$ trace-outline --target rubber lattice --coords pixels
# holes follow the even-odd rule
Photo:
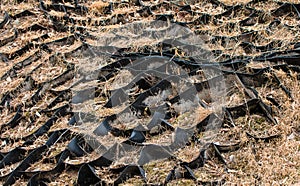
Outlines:
[[[91,156],[93,150],[81,133],[72,129],[76,124],[75,114],[71,108],[74,97],[71,87],[76,73],[76,66],[80,61],[79,53],[84,50],[97,48],[98,33],[104,33],[119,26],[142,20],[156,20],[167,21],[192,29],[208,45],[217,62],[216,68],[221,70],[225,79],[230,79],[228,85],[230,89],[237,84],[243,88],[247,99],[223,107],[225,116],[221,128],[229,128],[235,126],[234,119],[251,114],[259,114],[265,118],[270,125],[277,125],[271,108],[280,106],[275,97],[267,97],[267,102],[261,98],[256,89],[265,86],[272,86],[275,90],[284,92],[293,102],[292,93],[286,88],[272,70],[281,70],[287,73],[299,72],[299,64],[300,54],[298,38],[292,36],[299,31],[300,4],[285,3],[278,1],[261,1],[253,0],[243,4],[228,5],[216,0],[208,0],[203,3],[178,4],[171,2],[135,1],[131,2],[121,1],[94,4],[75,0],[30,1],[18,0],[19,4],[4,11],[0,24],[1,101],[0,108],[2,119],[0,127],[1,135],[0,169],[1,173],[0,181],[3,185],[24,184],[32,185],[63,184],[66,179],[68,184],[89,185],[99,185],[120,184],[132,177],[146,184],[165,184],[175,179],[192,179],[194,183],[214,185],[222,184],[225,180],[219,179],[208,182],[197,179],[194,171],[204,166],[209,159],[217,158],[226,170],[226,162],[221,153],[238,150],[240,146],[239,142],[229,145],[218,143],[217,139],[197,150],[198,156],[188,162],[175,156],[169,157],[174,164],[162,180],[155,182],[147,180],[149,174],[145,168],[148,162],[143,165],[135,164],[118,164],[102,156]],[[196,75],[202,66],[180,57],[174,48],[163,48],[163,52],[153,49],[150,53],[147,45],[138,52],[129,48],[120,50],[110,56],[110,63],[100,68],[99,84],[108,82],[116,77],[127,64],[138,55],[147,56],[160,54],[175,61],[181,66],[189,70],[191,76]],[[172,119],[179,118],[180,114],[170,108],[178,102],[176,96],[168,101],[169,107],[168,116],[155,125],[163,126],[157,135],[147,130],[141,135],[132,128],[106,127],[113,137],[122,137],[124,143],[132,143],[143,146],[154,137],[166,135],[179,129],[172,125]],[[130,97],[132,103],[136,103],[141,95],[150,97],[149,90],[161,90],[166,87],[163,80],[146,81],[150,77],[145,77],[146,85],[139,89],[144,91]],[[96,90],[96,98],[103,101],[98,105],[106,109],[111,108],[111,90],[103,93],[104,86],[100,85]],[[185,146],[202,142],[200,137],[208,118],[203,118],[194,129],[194,134]],[[247,131],[248,137],[257,140],[269,141],[281,135],[277,134],[258,136]],[[205,89],[207,80],[195,83],[198,94]],[[129,110],[144,112],[145,108],[131,103]],[[102,122],[113,119],[114,114],[103,113]],[[263,2],[271,7],[267,10],[260,8]],[[234,92],[224,96],[230,97]],[[144,113],[148,117],[156,117],[156,115],[150,116]],[[215,113],[211,113],[208,117],[212,117]],[[180,167],[182,172],[178,173]]]

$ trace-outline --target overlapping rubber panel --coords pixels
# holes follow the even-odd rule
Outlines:
[[[287,73],[299,72],[299,38],[292,36],[299,31],[298,21],[300,8],[299,4],[268,1],[263,2],[254,0],[244,4],[228,5],[216,0],[186,4],[178,4],[170,2],[135,1],[131,2],[91,3],[76,1],[49,1],[29,2],[20,0],[20,5],[1,10],[3,15],[0,24],[0,78],[1,94],[0,109],[2,118],[0,127],[1,137],[0,168],[1,172],[0,183],[4,185],[22,184],[35,185],[60,184],[97,185],[120,184],[130,178],[134,178],[148,184],[165,184],[175,179],[190,179],[200,184],[217,185],[225,181],[219,179],[206,182],[197,179],[194,171],[204,166],[208,160],[218,161],[226,168],[226,161],[221,154],[239,149],[239,142],[233,144],[219,143],[217,139],[211,143],[203,145],[201,135],[209,117],[218,117],[212,113],[198,121],[192,138],[188,139],[186,146],[201,144],[201,148],[197,149],[198,156],[192,160],[186,161],[171,154],[168,160],[174,162],[173,166],[162,180],[155,182],[147,180],[149,173],[147,167],[150,162],[142,153],[139,159],[140,164],[126,164],[118,165],[112,160],[96,154],[81,132],[71,130],[78,122],[72,109],[74,97],[80,99],[80,94],[74,96],[71,89],[76,71],[76,65],[80,64],[79,54],[84,51],[97,48],[98,34],[128,23],[141,20],[156,20],[169,21],[190,28],[208,44],[218,63],[214,66],[222,71],[231,92],[223,96],[228,98],[238,91],[235,86],[242,87],[246,98],[239,102],[232,102],[224,107],[225,118],[222,122],[222,128],[234,127],[236,119],[247,115],[258,114],[265,118],[269,125],[277,125],[272,108],[281,108],[275,97],[262,98],[256,90],[266,85],[284,93],[293,101],[289,88],[284,86],[273,70],[281,70]],[[168,81],[143,77],[134,85],[143,93],[132,93],[130,103],[126,105],[128,112],[139,111],[152,120],[159,120],[148,124],[162,127],[156,134],[146,130],[142,133],[132,128],[123,129],[109,125],[106,121],[113,120],[115,114],[101,113],[102,125],[96,133],[110,132],[116,138],[122,137],[123,142],[108,149],[106,153],[116,153],[115,149],[118,145],[131,144],[145,147],[144,154],[153,145],[158,153],[168,153],[159,150],[160,144],[151,144],[151,139],[174,133],[176,139],[176,131],[185,129],[174,126],[171,119],[180,118],[180,114],[170,107],[179,103],[175,96],[168,101],[168,117],[162,119],[155,115],[149,116],[139,103],[171,85]],[[101,84],[115,78],[130,61],[140,56],[150,56],[161,55],[173,61],[181,67],[188,69],[191,77],[196,76],[203,66],[181,58],[176,50],[167,47],[162,51],[152,51],[146,46],[137,52],[129,48],[115,49],[110,57],[111,62],[100,69],[100,76],[96,78],[100,84],[96,89],[95,97],[103,101],[99,104],[104,110],[114,106],[110,101],[125,94],[120,90],[118,94],[103,93],[104,88]],[[266,136],[257,136],[247,131],[248,137],[268,142],[281,134],[273,134]],[[205,90],[207,79],[194,84],[199,95]],[[260,9],[260,3],[269,3],[270,10]]]

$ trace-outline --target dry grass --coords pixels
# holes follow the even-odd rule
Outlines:
[[[285,86],[291,90],[294,101],[290,100],[284,92],[276,87],[272,81],[268,82],[268,86],[258,87],[257,90],[263,101],[267,103],[266,97],[270,95],[278,100],[282,107],[281,109],[274,108],[277,125],[272,124],[260,115],[248,115],[235,119],[235,128],[223,128],[218,131],[215,141],[221,144],[231,144],[240,143],[240,149],[234,152],[222,153],[227,163],[227,172],[224,165],[214,160],[208,162],[205,166],[194,171],[199,181],[225,180],[225,185],[300,185],[300,83],[297,78],[298,74],[294,73],[289,76],[285,72],[274,70],[276,74]],[[215,24],[211,23],[200,25],[189,25],[192,31],[206,31],[205,40],[211,50],[218,49],[231,56],[243,55],[254,56],[261,55],[260,51],[251,51],[247,52],[238,45],[243,41],[249,41],[258,46],[265,45],[273,41],[282,43],[280,50],[291,49],[291,43],[300,42],[299,29],[292,30],[280,25],[268,32],[266,30],[268,25],[273,19],[270,12],[280,6],[275,1],[258,2],[252,7],[266,12],[263,23],[256,23],[252,26],[245,27],[244,29],[258,31],[258,37],[243,39],[235,41],[209,43],[212,36],[220,36],[235,37],[242,33],[238,24],[233,28],[229,27],[228,23],[237,23],[249,16],[249,11],[239,11],[237,15],[224,18],[222,23]],[[126,14],[127,22],[154,20],[154,15],[144,18],[136,14],[131,18],[128,14],[136,11],[140,7],[131,5],[121,5],[115,9],[111,15],[102,15],[108,3],[104,1],[95,1],[85,3],[91,10],[88,15],[82,16],[71,14],[77,20],[85,19],[85,17],[93,17],[91,24],[86,26],[94,36],[98,36],[113,28],[117,28],[121,24],[113,24],[101,27],[96,27],[92,24],[119,14]],[[170,172],[177,164],[176,160],[163,159],[165,160],[151,162],[143,166],[147,174],[147,183],[162,183]],[[59,60],[56,64],[45,63],[31,75],[38,82],[43,82],[52,79],[63,72],[66,68]],[[22,137],[30,134],[47,121],[47,117],[39,117],[34,126],[27,120],[21,122],[13,132],[9,131],[2,133],[0,137]],[[191,121],[198,122],[208,115],[210,111],[203,109],[182,113],[179,117],[169,120],[175,126],[185,126]],[[18,40],[0,48],[1,53],[11,53],[20,48],[33,39],[45,33],[46,32],[28,32],[20,35]],[[0,10],[14,14],[26,9],[34,11],[38,13],[32,4],[38,6],[37,1],[29,0],[25,3],[18,4],[14,1],[4,0],[0,6]],[[198,156],[201,145],[193,143],[179,150],[175,154],[177,158],[183,161],[190,161]],[[15,20],[12,25],[21,29],[29,26],[36,22],[46,27],[50,25],[48,21],[40,15],[37,17],[31,16]],[[170,6],[164,6],[154,11],[154,14],[175,13],[175,21],[192,21],[196,18]],[[192,5],[192,11],[216,15],[224,11],[223,7],[215,6],[205,1],[199,1],[197,5]],[[71,185],[75,183],[77,178],[77,172],[68,170],[57,177],[50,185]],[[241,86],[236,84],[230,91],[234,92],[227,100],[229,106],[243,103],[246,99]],[[129,79],[125,71],[114,78],[114,85],[109,81],[99,86],[104,88],[103,92],[125,85]],[[15,89],[23,79],[19,76],[13,79],[9,78],[0,81],[0,94]],[[100,109],[107,100],[103,97],[95,101],[99,104],[96,111],[103,117],[118,113],[126,107],[124,105],[113,109]],[[0,63],[0,75],[2,75],[15,64],[33,54],[37,50],[33,50],[7,63]],[[53,95],[47,93],[31,111],[26,111],[25,116],[34,115],[36,110],[46,107],[53,99]],[[148,142],[159,144],[169,144],[172,139],[171,132],[151,138]],[[68,52],[81,45],[80,40],[69,46],[60,46],[50,43],[49,48],[59,52]],[[246,132],[262,137],[280,133],[280,137],[267,142],[252,139],[246,136]],[[106,169],[96,169],[97,175],[111,183],[116,177]],[[50,148],[49,156],[53,157],[66,148],[68,142],[56,144]],[[284,25],[298,26],[299,21],[292,15],[279,17]],[[42,42],[50,42],[63,37],[70,36],[70,32],[60,33],[50,30],[50,38]],[[66,128],[69,117],[60,119],[51,127],[50,131]],[[25,102],[34,92],[27,91],[22,93],[12,103],[16,105]],[[181,179],[172,181],[169,185],[194,185],[197,183],[191,180]],[[67,159],[66,162],[73,164],[90,161],[95,155],[76,159]],[[46,165],[39,161],[32,165],[28,170],[52,168],[52,164]],[[6,108],[1,114],[2,124],[8,122],[15,113],[9,113]],[[220,0],[227,5],[246,4],[250,0]],[[0,148],[3,153],[21,145],[24,141],[20,141]],[[142,179],[135,177],[128,180],[124,185],[142,185]],[[29,149],[42,145],[47,139],[46,135],[39,137]],[[0,176],[10,172],[19,164],[13,164],[0,170]],[[253,62],[246,67],[264,67],[272,64],[269,62],[259,63]],[[36,62],[19,72],[24,75],[40,63]],[[117,138],[111,141],[112,136],[100,139],[112,143],[116,141],[121,142],[124,138]],[[9,25],[7,35],[0,35],[1,39],[11,36],[13,26]],[[71,81],[55,89],[59,90],[67,88],[73,82]],[[51,15],[61,17],[65,14],[52,11]],[[26,180],[21,179],[16,182],[16,185],[24,185]],[[97,44],[95,40],[87,39],[88,44]],[[155,1],[145,1],[146,5],[154,5]],[[81,63],[76,59],[70,59],[76,64]],[[144,40],[140,45],[143,45],[149,41]],[[300,3],[298,1],[292,0],[288,2]],[[129,127],[120,125],[120,129]],[[132,50],[139,51],[138,46]],[[43,55],[43,58],[48,58],[48,55]],[[56,108],[66,103],[62,102]],[[221,61],[221,57],[215,61]],[[49,4],[50,0],[45,2]]]
[[[221,144],[234,144],[239,141],[241,145],[239,150],[233,152],[223,153],[229,171],[225,171],[224,165],[210,160],[207,165],[194,171],[199,181],[225,180],[225,185],[298,185],[300,178],[300,134],[299,115],[300,111],[299,102],[300,83],[297,79],[297,74],[292,74],[292,76],[287,76],[287,74],[281,71],[275,71],[275,74],[281,79],[283,84],[289,88],[293,92],[294,102],[291,102],[287,96],[280,91],[267,90],[263,88],[258,89],[260,96],[264,97],[271,94],[279,100],[282,107],[276,118],[279,124],[274,125],[267,121],[263,117],[256,115],[241,117],[235,120],[236,127],[229,129],[221,129],[215,139]],[[169,167],[169,160],[164,160],[151,163],[144,165],[149,183],[155,183],[159,181],[163,182],[167,172],[173,169],[176,164]],[[190,161],[198,156],[200,146],[192,144],[176,152],[176,157],[184,161]],[[256,136],[262,137],[276,134],[280,134],[280,137],[269,142],[257,141],[246,136],[246,131]],[[194,181],[183,179],[171,181],[168,185],[195,185]],[[132,178],[125,183],[129,185],[136,183],[137,179]]]

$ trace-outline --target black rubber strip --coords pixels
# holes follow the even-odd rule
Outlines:
[[[8,23],[9,19],[9,14],[6,12],[5,12],[3,21],[0,22],[0,29],[5,28],[3,27],[7,24],[5,23]]]
[[[95,170],[92,166],[88,164],[84,164],[79,170],[78,173],[77,184],[81,186],[89,185],[93,185],[101,181],[101,180],[97,174],[96,174]]]

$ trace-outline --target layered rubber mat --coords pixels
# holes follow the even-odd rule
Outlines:
[[[0,110],[1,114],[0,131],[0,185],[116,185],[124,183],[136,185],[150,185],[179,184],[220,185],[229,183],[227,176],[233,173],[230,166],[233,157],[230,153],[261,142],[267,145],[282,137],[281,130],[272,130],[279,124],[283,111],[283,103],[298,104],[290,87],[285,84],[281,74],[295,81],[299,80],[300,39],[299,35],[300,4],[279,1],[259,0],[231,3],[216,0],[196,1],[127,1],[93,2],[77,0],[54,0],[50,1],[17,0],[15,6],[11,6],[9,1],[1,4],[0,35],[0,83],[1,91]],[[201,177],[201,170],[218,168],[209,176]],[[148,32],[146,27],[138,27],[152,22],[153,29]],[[176,32],[184,32],[188,39],[181,37],[176,38]],[[136,29],[140,35],[139,42],[133,40]],[[260,176],[253,176],[253,183],[259,184]],[[196,46],[196,38],[200,38],[202,46]],[[137,28],[125,27],[137,23]],[[160,28],[159,24],[168,26]],[[295,177],[299,177],[299,170]]]

